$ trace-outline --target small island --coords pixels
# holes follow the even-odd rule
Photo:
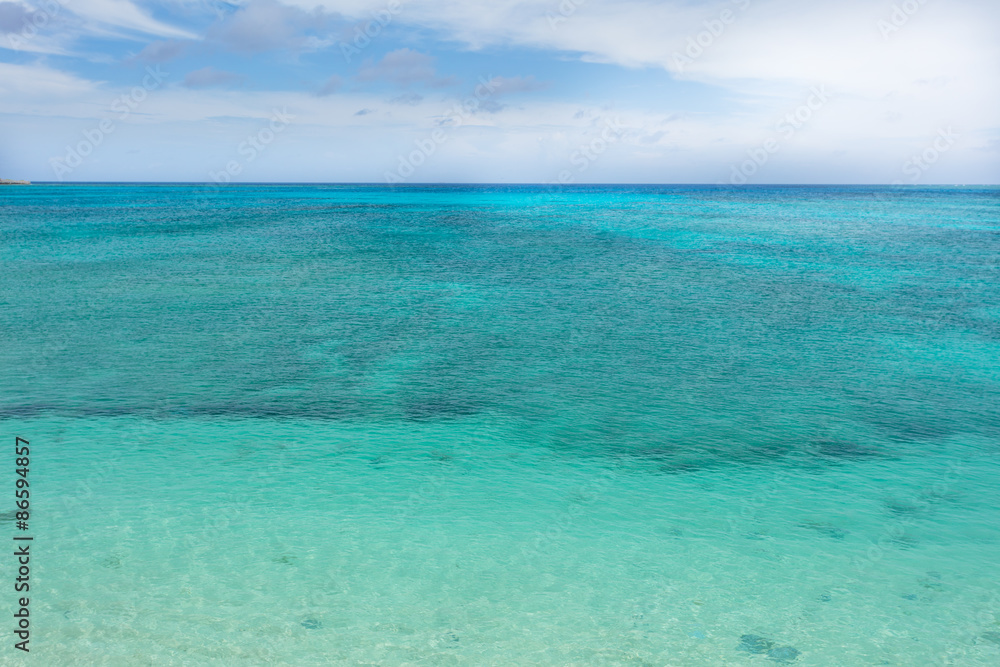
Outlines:
[[[30,181],[24,180],[18,180],[0,179],[0,185],[30,185]]]

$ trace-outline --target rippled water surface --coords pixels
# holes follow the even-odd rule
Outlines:
[[[0,431],[32,443],[33,659],[49,664],[694,665],[997,665],[1000,653],[1000,189],[580,187],[554,191],[528,187],[233,186],[214,194],[186,185],[36,185],[0,190],[0,274],[4,343],[0,350]]]

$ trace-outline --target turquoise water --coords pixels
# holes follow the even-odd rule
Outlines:
[[[0,432],[32,444],[32,659],[42,664],[653,665],[1000,665],[1000,252],[1000,189],[578,187],[555,191],[528,187],[232,186],[211,194],[187,185],[38,185],[0,189],[4,345],[0,349]],[[6,646],[0,661],[21,660]]]

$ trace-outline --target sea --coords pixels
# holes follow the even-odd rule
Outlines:
[[[62,665],[261,665],[996,666],[1000,660],[1000,193],[996,187],[642,186],[40,184],[0,189],[0,428],[5,556],[0,556],[0,663]],[[31,536],[30,593],[15,593],[14,538]],[[14,648],[21,596],[30,598],[30,654]],[[19,524],[14,494],[19,477],[30,485],[28,519]]]

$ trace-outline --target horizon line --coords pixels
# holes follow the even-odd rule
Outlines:
[[[566,188],[605,187],[706,187],[736,189],[763,187],[875,187],[898,188],[967,187],[1000,187],[1000,183],[932,183],[928,184],[900,183],[751,183],[739,185],[727,183],[663,183],[657,182],[585,183],[503,182],[433,182],[389,183],[377,181],[255,181],[220,183],[209,181],[137,181],[116,180],[112,181],[30,181],[26,183],[5,183],[11,185],[180,185],[205,186],[223,189],[234,186],[277,185],[323,185],[376,186],[390,188],[404,187],[457,186],[475,187],[484,186]],[[14,181],[19,179],[0,179]]]

